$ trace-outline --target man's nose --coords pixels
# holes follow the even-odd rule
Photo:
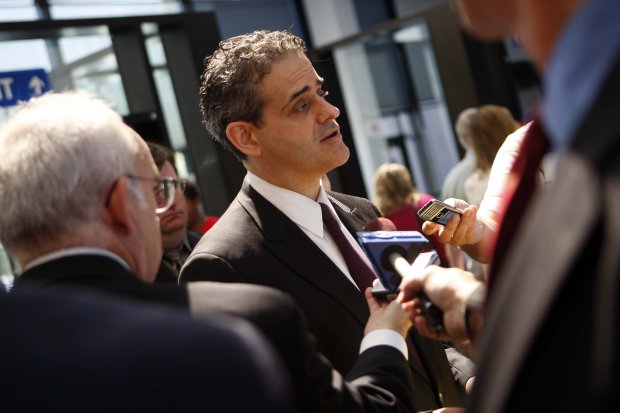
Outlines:
[[[319,113],[318,119],[319,123],[323,123],[329,120],[338,118],[340,114],[340,110],[335,106],[324,100],[323,99],[321,109]]]

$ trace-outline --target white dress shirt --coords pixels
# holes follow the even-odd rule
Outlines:
[[[333,208],[321,183],[320,191],[317,200],[313,200],[296,192],[273,185],[248,171],[246,179],[250,186],[282,212],[298,226],[332,261],[347,277],[354,286],[358,288],[350,274],[345,261],[337,245],[323,224],[321,208],[319,203],[325,203],[331,210],[342,231],[350,242],[360,253],[363,258],[367,259],[360,246],[342,223]],[[394,330],[388,329],[379,329],[367,334],[362,341],[360,348],[360,353],[371,347],[379,345],[389,345],[398,349],[407,359],[408,355],[406,344],[402,336]]]

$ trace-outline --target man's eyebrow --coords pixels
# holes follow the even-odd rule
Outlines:
[[[310,91],[310,87],[306,85],[297,91],[292,94],[285,106],[286,106],[296,99],[299,96]],[[324,83],[324,79],[322,78],[318,78],[315,83],[317,87],[321,87]]]

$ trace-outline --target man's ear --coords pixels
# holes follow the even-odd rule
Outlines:
[[[133,228],[133,223],[131,219],[131,214],[130,209],[132,205],[130,201],[130,196],[129,179],[125,176],[121,176],[116,184],[110,197],[110,201],[107,206],[108,216],[108,224],[112,226],[114,231],[119,231],[126,235],[131,232]]]
[[[228,124],[226,131],[229,140],[238,150],[247,156],[252,157],[259,156],[261,152],[261,148],[259,144],[255,139],[253,133],[255,126],[248,122],[244,121],[236,121]]]

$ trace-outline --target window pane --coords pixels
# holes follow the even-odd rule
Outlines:
[[[0,0],[0,21],[25,21],[37,19],[37,12],[32,0]]]
[[[115,0],[111,1],[91,0],[49,0],[50,12],[53,18],[80,18],[103,17],[141,15],[150,15],[180,13],[181,9],[180,3],[176,0]]]

